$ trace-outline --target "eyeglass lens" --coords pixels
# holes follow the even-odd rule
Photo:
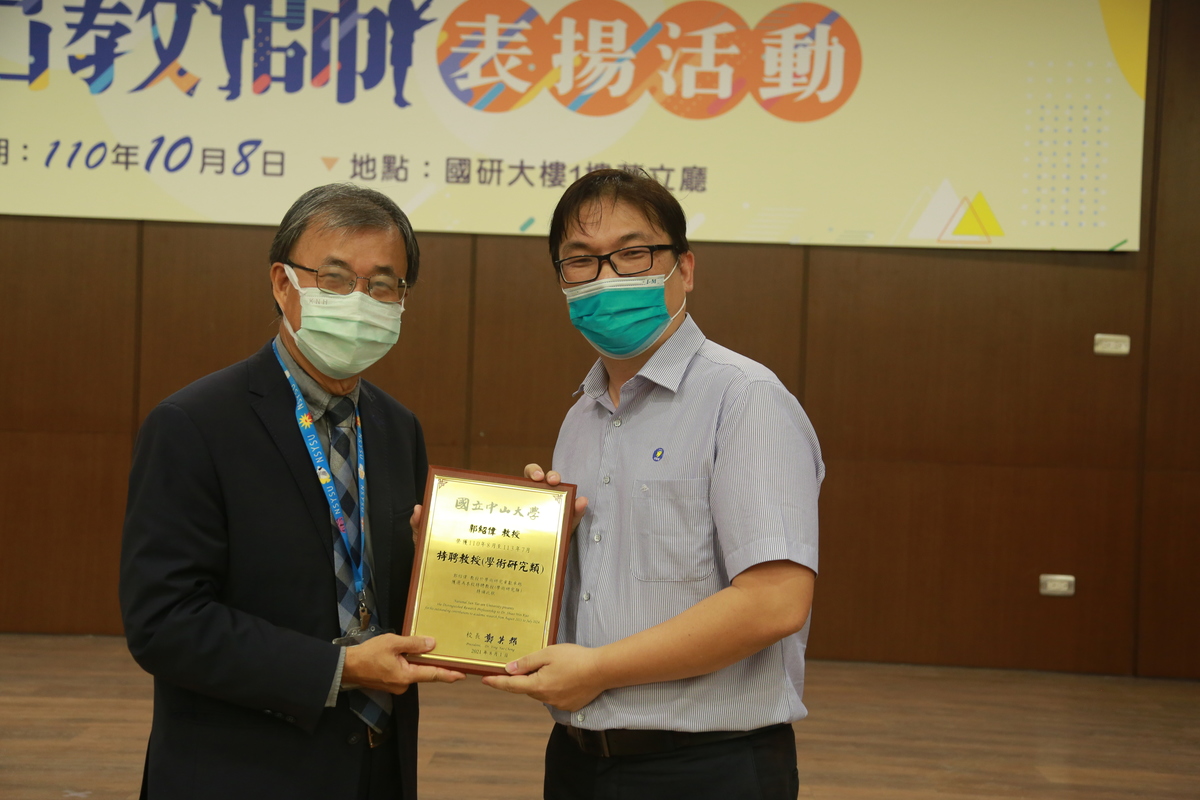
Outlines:
[[[631,275],[649,270],[653,264],[654,249],[648,247],[631,247],[615,251],[607,256],[596,256],[592,255],[572,257],[562,260],[559,265],[563,279],[569,283],[592,281],[599,276],[602,260],[606,260],[610,262],[615,272],[620,275]]]
[[[317,269],[317,285],[321,290],[335,294],[346,295],[353,292],[359,280],[368,280],[368,292],[371,297],[382,302],[399,302],[405,288],[402,280],[393,275],[379,274],[364,279],[348,268],[326,265]]]

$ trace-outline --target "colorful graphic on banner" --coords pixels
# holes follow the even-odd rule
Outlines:
[[[557,78],[550,86],[551,95],[569,110],[591,116],[603,116],[625,111],[644,94],[656,64],[642,52],[662,29],[647,25],[632,8],[615,0],[577,0],[558,12],[550,23],[557,45],[552,59]]]
[[[438,49],[438,67],[450,92],[466,105],[482,111],[505,112],[521,107],[531,100],[545,87],[551,66],[549,30],[537,11],[520,0],[468,0],[451,13],[442,27]]]
[[[759,59],[765,67],[756,73],[751,91],[762,107],[779,118],[794,121],[811,121],[827,116],[840,109],[855,91],[862,68],[861,47],[852,27],[838,12],[813,3],[801,3],[782,7],[764,17],[756,27]]]
[[[402,203],[419,229],[544,235],[556,197],[575,178],[598,167],[644,168],[681,198],[695,239],[831,244],[1042,249],[1137,249],[1149,0],[1016,0],[980,3],[967,19],[951,0],[899,4],[882,0],[839,0],[831,4],[692,0],[671,4],[615,0],[145,0],[0,0],[0,213],[34,214],[274,224],[296,195],[316,184],[345,179],[374,186]]]

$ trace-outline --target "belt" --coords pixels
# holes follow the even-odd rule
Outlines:
[[[786,723],[745,731],[721,731],[687,732],[664,730],[611,729],[607,730],[589,730],[563,725],[568,735],[585,754],[601,757],[612,757],[646,755],[666,752],[682,748],[747,737],[785,727]]]
[[[390,725],[381,732],[377,732],[367,724],[367,739],[370,748],[376,748],[388,741],[391,737],[392,729]]]

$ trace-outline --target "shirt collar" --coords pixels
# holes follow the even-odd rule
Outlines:
[[[683,322],[671,337],[661,345],[651,358],[641,369],[638,374],[672,392],[676,392],[693,357],[707,339],[688,313]]]
[[[334,402],[341,399],[326,390],[297,363],[283,341],[282,334],[277,334],[275,342],[281,358],[297,384],[314,420],[320,419]],[[356,407],[358,405],[361,383],[360,379],[348,395]]]
[[[691,315],[687,314],[682,324],[659,348],[635,376],[639,376],[673,392],[677,391],[691,360],[706,339]],[[608,376],[602,361],[598,358],[575,394],[583,393],[598,401],[606,393],[608,386]]]

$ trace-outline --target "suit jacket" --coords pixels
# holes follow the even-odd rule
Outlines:
[[[203,378],[166,399],[147,416],[135,446],[122,548],[120,598],[128,646],[136,661],[154,676],[154,710],[142,793],[150,798],[352,798],[357,792],[365,728],[340,693],[337,707],[325,708],[339,654],[331,640],[339,635],[330,512],[295,421],[293,393],[269,345],[247,360]],[[383,627],[401,629],[413,557],[410,514],[424,492],[427,464],[422,431],[413,414],[377,388],[363,382],[359,400],[368,485],[368,509],[378,618]],[[417,699],[415,686],[395,698],[394,709],[405,797],[416,798]]]

